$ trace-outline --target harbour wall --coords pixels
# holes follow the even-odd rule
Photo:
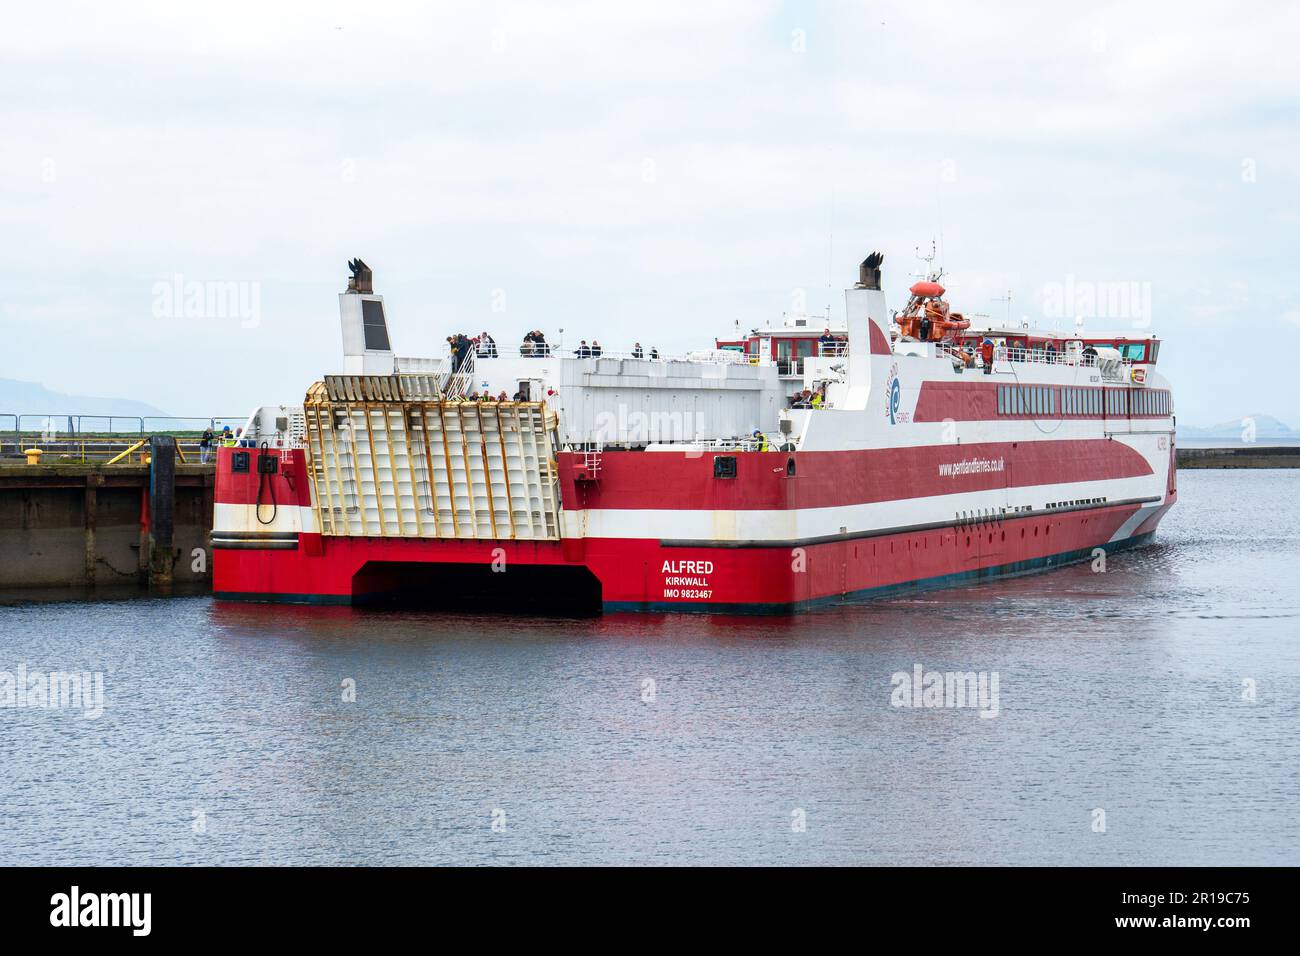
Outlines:
[[[1300,446],[1277,446],[1241,445],[1229,447],[1209,448],[1177,448],[1177,468],[1182,469],[1231,468],[1300,468]]]
[[[0,590],[18,588],[94,588],[137,584],[165,593],[174,584],[210,585],[214,473],[212,465],[178,464],[165,448],[155,451],[149,464],[109,465],[83,464],[27,465],[8,461],[0,462]]]

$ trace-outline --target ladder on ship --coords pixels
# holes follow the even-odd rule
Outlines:
[[[387,376],[330,376],[310,390],[305,405],[306,443],[317,523],[323,535],[498,540],[558,540],[560,527],[558,472],[554,457],[557,416],[541,402],[470,402],[444,398],[445,376],[412,374]]]

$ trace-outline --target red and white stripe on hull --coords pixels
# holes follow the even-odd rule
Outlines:
[[[787,610],[915,585],[937,585],[1052,566],[1147,538],[1175,497],[1145,458],[1119,441],[916,447],[879,452],[737,453],[737,478],[714,479],[712,455],[651,452],[606,453],[601,482],[578,481],[570,455],[559,456],[566,533],[560,542],[320,535],[302,481],[301,452],[287,453],[288,475],[218,474],[213,588],[219,598],[348,603],[392,590],[402,569],[435,566],[484,568],[504,561],[506,586],[511,567],[586,568],[599,586],[599,599],[606,609]],[[1001,456],[1003,469],[941,476],[941,463]],[[1023,503],[1034,511],[1002,513]]]
[[[925,528],[816,543],[733,546],[680,544],[653,539],[586,538],[559,542],[476,541],[302,536],[296,548],[246,549],[226,554],[219,550],[214,565],[214,592],[221,598],[303,602],[348,603],[387,591],[386,568],[417,565],[480,565],[504,561],[503,587],[512,567],[547,566],[586,567],[600,584],[600,600],[606,609],[746,610],[791,610],[854,595],[920,585],[940,585],[1051,566],[1090,556],[1096,548],[1112,549],[1150,535],[1132,525],[1140,515],[1145,528],[1154,519],[1141,504],[1121,504],[943,528]],[[1119,536],[1125,526],[1134,527],[1134,534]]]

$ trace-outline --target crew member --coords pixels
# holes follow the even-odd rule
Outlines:
[[[762,431],[756,429],[753,433],[753,437],[757,451],[764,452],[769,451],[769,446],[768,439]]]
[[[994,355],[994,344],[991,338],[985,337],[980,347],[981,358],[983,359],[984,374],[992,374]]]

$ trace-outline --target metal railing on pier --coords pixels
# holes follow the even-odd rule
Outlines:
[[[106,463],[117,457],[123,463],[133,463],[148,456],[148,437],[164,434],[174,437],[183,460],[188,463],[200,462],[203,457],[200,441],[204,429],[210,429],[216,437],[227,425],[233,430],[244,425],[247,416],[205,417],[38,414],[0,413],[0,459],[24,459],[29,449],[41,449],[43,464],[71,463],[81,464]],[[214,437],[212,448],[214,453],[217,442]]]

